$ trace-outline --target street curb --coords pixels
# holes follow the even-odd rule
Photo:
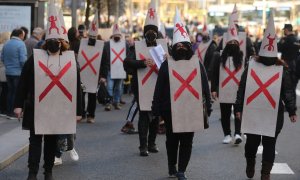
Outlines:
[[[14,153],[12,154],[1,162],[0,163],[0,171],[2,170],[11,164],[16,160],[28,152],[29,148],[29,144],[28,144],[24,146]]]

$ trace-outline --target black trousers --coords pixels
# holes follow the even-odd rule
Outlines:
[[[139,111],[138,129],[139,135],[140,144],[140,148],[145,148],[148,146],[155,145],[155,141],[156,139],[159,122],[158,118],[154,118],[152,115],[151,111]]]
[[[172,122],[171,113],[162,116],[165,122],[166,132],[166,145],[168,160],[168,164],[169,170],[177,164],[178,149],[179,147],[179,151],[178,170],[180,172],[185,172],[191,156],[194,133],[195,132],[177,133],[173,133],[172,126]]]
[[[88,99],[87,108],[85,108],[85,98],[86,92],[83,92],[83,96],[81,97],[83,97],[82,101],[83,117],[94,118],[95,118],[96,102],[96,93],[87,93],[88,95]]]
[[[247,134],[247,137],[245,147],[245,157],[248,158],[256,158],[257,149],[261,142],[263,147],[262,161],[266,162],[273,163],[275,159],[275,149],[277,138],[279,133],[276,133],[275,137],[261,136],[262,135]]]
[[[225,136],[230,135],[231,135],[231,132],[230,119],[232,111],[232,107],[234,107],[234,104],[220,103],[221,117],[221,122],[223,130]],[[240,132],[241,126],[241,121],[235,117],[234,121],[235,125],[235,133],[233,134],[237,134],[241,135],[241,130]]]
[[[32,173],[37,174],[39,169],[39,165],[41,156],[42,148],[42,140],[44,136],[44,166],[45,172],[52,172],[52,169],[54,164],[54,160],[56,148],[56,142],[57,136],[55,135],[35,135],[34,131],[30,129],[29,147],[29,151],[28,164],[29,172]]]
[[[7,83],[5,82],[0,82],[1,89],[0,94],[0,113],[2,114],[6,114],[7,112],[7,96],[8,90]]]

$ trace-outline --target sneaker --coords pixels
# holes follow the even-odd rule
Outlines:
[[[128,133],[129,129],[130,122],[126,122],[126,124],[122,127],[121,132],[126,133]]]
[[[134,134],[138,133],[135,129],[133,123],[129,122],[128,123],[128,129],[127,134]]]
[[[177,173],[176,166],[169,166],[169,178],[177,178],[177,176],[176,176],[178,172]]]
[[[155,144],[153,145],[149,145],[148,147],[148,151],[152,153],[158,153],[159,151],[159,150]]]
[[[11,115],[7,115],[7,119],[12,120],[16,120],[19,119],[15,116]]]
[[[223,141],[223,144],[229,144],[232,140],[232,139],[231,135],[227,135],[227,137],[226,135]]]
[[[74,148],[70,151],[70,156],[73,161],[78,161],[79,159],[79,158],[78,154]]]
[[[120,104],[124,104],[122,105],[126,104],[126,102],[122,100],[120,100]]]
[[[235,140],[234,144],[238,145],[239,144],[242,142],[242,139],[240,135],[238,134],[235,135]]]
[[[178,179],[179,180],[187,180],[187,178],[184,173],[185,172],[178,172],[176,175]]]
[[[62,158],[59,158],[55,157],[54,165],[57,166],[57,165],[61,165],[62,163]]]
[[[147,147],[143,147],[141,148],[140,146],[139,150],[140,148],[140,156],[149,156],[149,153]]]
[[[114,103],[114,106],[116,110],[120,110],[121,108],[121,107],[120,103],[116,103],[115,105]]]
[[[111,111],[112,105],[111,104],[107,104],[105,107],[105,111]]]
[[[87,123],[93,123],[91,124],[95,123],[95,119],[91,117],[88,117],[87,119]]]
[[[0,113],[0,117],[7,117],[7,115],[5,114]]]

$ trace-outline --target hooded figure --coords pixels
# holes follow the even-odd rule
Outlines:
[[[154,94],[152,108],[153,115],[164,119],[166,128],[166,145],[168,160],[168,171],[170,177],[178,177],[178,179],[186,179],[185,172],[190,159],[192,148],[194,132],[209,127],[203,118],[206,111],[209,117],[211,110],[211,104],[209,86],[204,66],[199,62],[196,56],[193,56],[192,46],[188,35],[185,28],[182,24],[178,10],[176,8],[175,25],[173,35],[173,44],[171,52],[172,57],[163,62],[159,71]],[[177,162],[178,152],[179,148],[179,159]],[[184,85],[185,83],[188,83],[185,88]],[[193,108],[184,108],[188,106]],[[176,165],[178,162],[178,168]]]
[[[287,109],[291,122],[296,122],[296,96],[292,84],[290,75],[285,62],[277,58],[277,53],[276,36],[273,18],[271,13],[268,23],[267,29],[266,29],[258,57],[253,57],[250,61],[243,74],[241,80],[237,94],[236,103],[236,116],[242,120],[242,129],[244,133],[247,133],[247,137],[245,147],[245,156],[247,164],[246,169],[246,174],[248,178],[252,178],[255,172],[256,154],[258,147],[262,141],[263,149],[262,157],[261,180],[270,180],[270,174],[275,158],[275,147],[278,136],[283,126],[284,114],[284,109]],[[263,88],[265,90],[258,91]]]
[[[228,144],[232,142],[230,123],[231,110],[235,103],[236,91],[237,91],[241,75],[243,71],[243,54],[241,50],[240,51],[238,32],[234,23],[232,16],[229,16],[229,23],[227,35],[227,43],[221,55],[217,55],[215,58],[212,70],[211,89],[213,100],[219,98],[220,103],[222,128],[225,136],[223,142],[224,144]],[[240,144],[242,141],[240,129],[241,125],[240,120],[235,117],[235,125],[234,140],[234,144]]]
[[[151,112],[151,108],[155,85],[157,77],[158,68],[151,55],[149,51],[156,47],[160,45],[166,54],[168,54],[168,49],[166,41],[163,39],[157,39],[158,35],[158,20],[157,11],[155,3],[155,0],[152,0],[149,7],[144,27],[144,40],[139,41],[135,41],[135,52],[131,53],[124,61],[124,68],[126,69],[127,73],[132,75],[132,88],[135,98],[138,103],[139,111],[139,117],[138,128],[140,144],[139,148],[141,156],[148,156],[149,152],[156,153],[159,151],[155,143],[157,133],[157,129],[159,124],[158,118],[153,117]]]
[[[79,71],[77,71],[76,63],[73,51],[67,51],[68,45],[63,41],[61,28],[59,18],[54,3],[50,0],[48,15],[48,19],[46,34],[46,42],[42,49],[35,49],[32,55],[26,62],[23,68],[16,94],[15,105],[15,112],[18,118],[21,118],[22,111],[24,110],[23,123],[22,122],[23,129],[30,130],[28,167],[29,169],[28,180],[36,179],[39,167],[42,143],[42,139],[44,139],[44,158],[45,180],[52,180],[52,170],[54,163],[55,152],[57,147],[55,134],[74,134],[76,131],[76,119],[81,119],[81,101],[80,80]]]

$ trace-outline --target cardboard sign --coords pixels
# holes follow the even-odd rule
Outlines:
[[[242,132],[247,133],[275,137],[277,119],[280,95],[282,80],[283,66],[266,66],[253,60],[249,64],[245,94],[242,122],[242,127],[241,125]]]
[[[124,39],[121,39],[119,43],[118,41],[117,43],[112,40],[110,40],[110,61],[111,79],[126,79],[126,73],[123,66],[123,63],[126,57],[126,43]]]
[[[35,134],[72,134],[76,133],[76,115],[77,93],[77,70],[74,52],[70,51],[63,52],[62,55],[49,56],[45,50],[34,49],[34,67],[35,73],[34,77],[35,81],[35,105],[34,118]]]
[[[156,83],[158,70],[156,65],[152,66],[154,67],[147,67],[142,69],[138,69],[138,77],[139,97],[139,102],[140,110],[145,111],[151,111],[152,102]],[[152,59],[151,54],[150,56],[149,50],[154,47],[148,47],[147,48],[146,43],[143,39],[142,41],[136,41],[135,43],[136,55],[137,60],[145,60],[143,59],[148,58]],[[165,52],[168,52],[167,44],[165,40],[161,39],[157,39],[157,44],[160,44],[163,48]]]
[[[169,73],[171,101],[172,123],[173,133],[187,132],[193,132],[204,129],[203,108],[202,94],[201,73],[200,69],[199,62],[196,56],[192,56],[194,57],[189,61],[185,60],[176,61],[172,59],[168,60]]]
[[[81,42],[79,51],[78,56],[78,62],[80,67],[80,71],[81,81],[83,84],[84,88],[84,92],[92,93],[96,93],[98,84],[100,67],[101,63],[102,54],[103,54],[104,41],[101,41],[97,40],[95,46],[89,46],[88,43],[88,39],[82,39]]]

